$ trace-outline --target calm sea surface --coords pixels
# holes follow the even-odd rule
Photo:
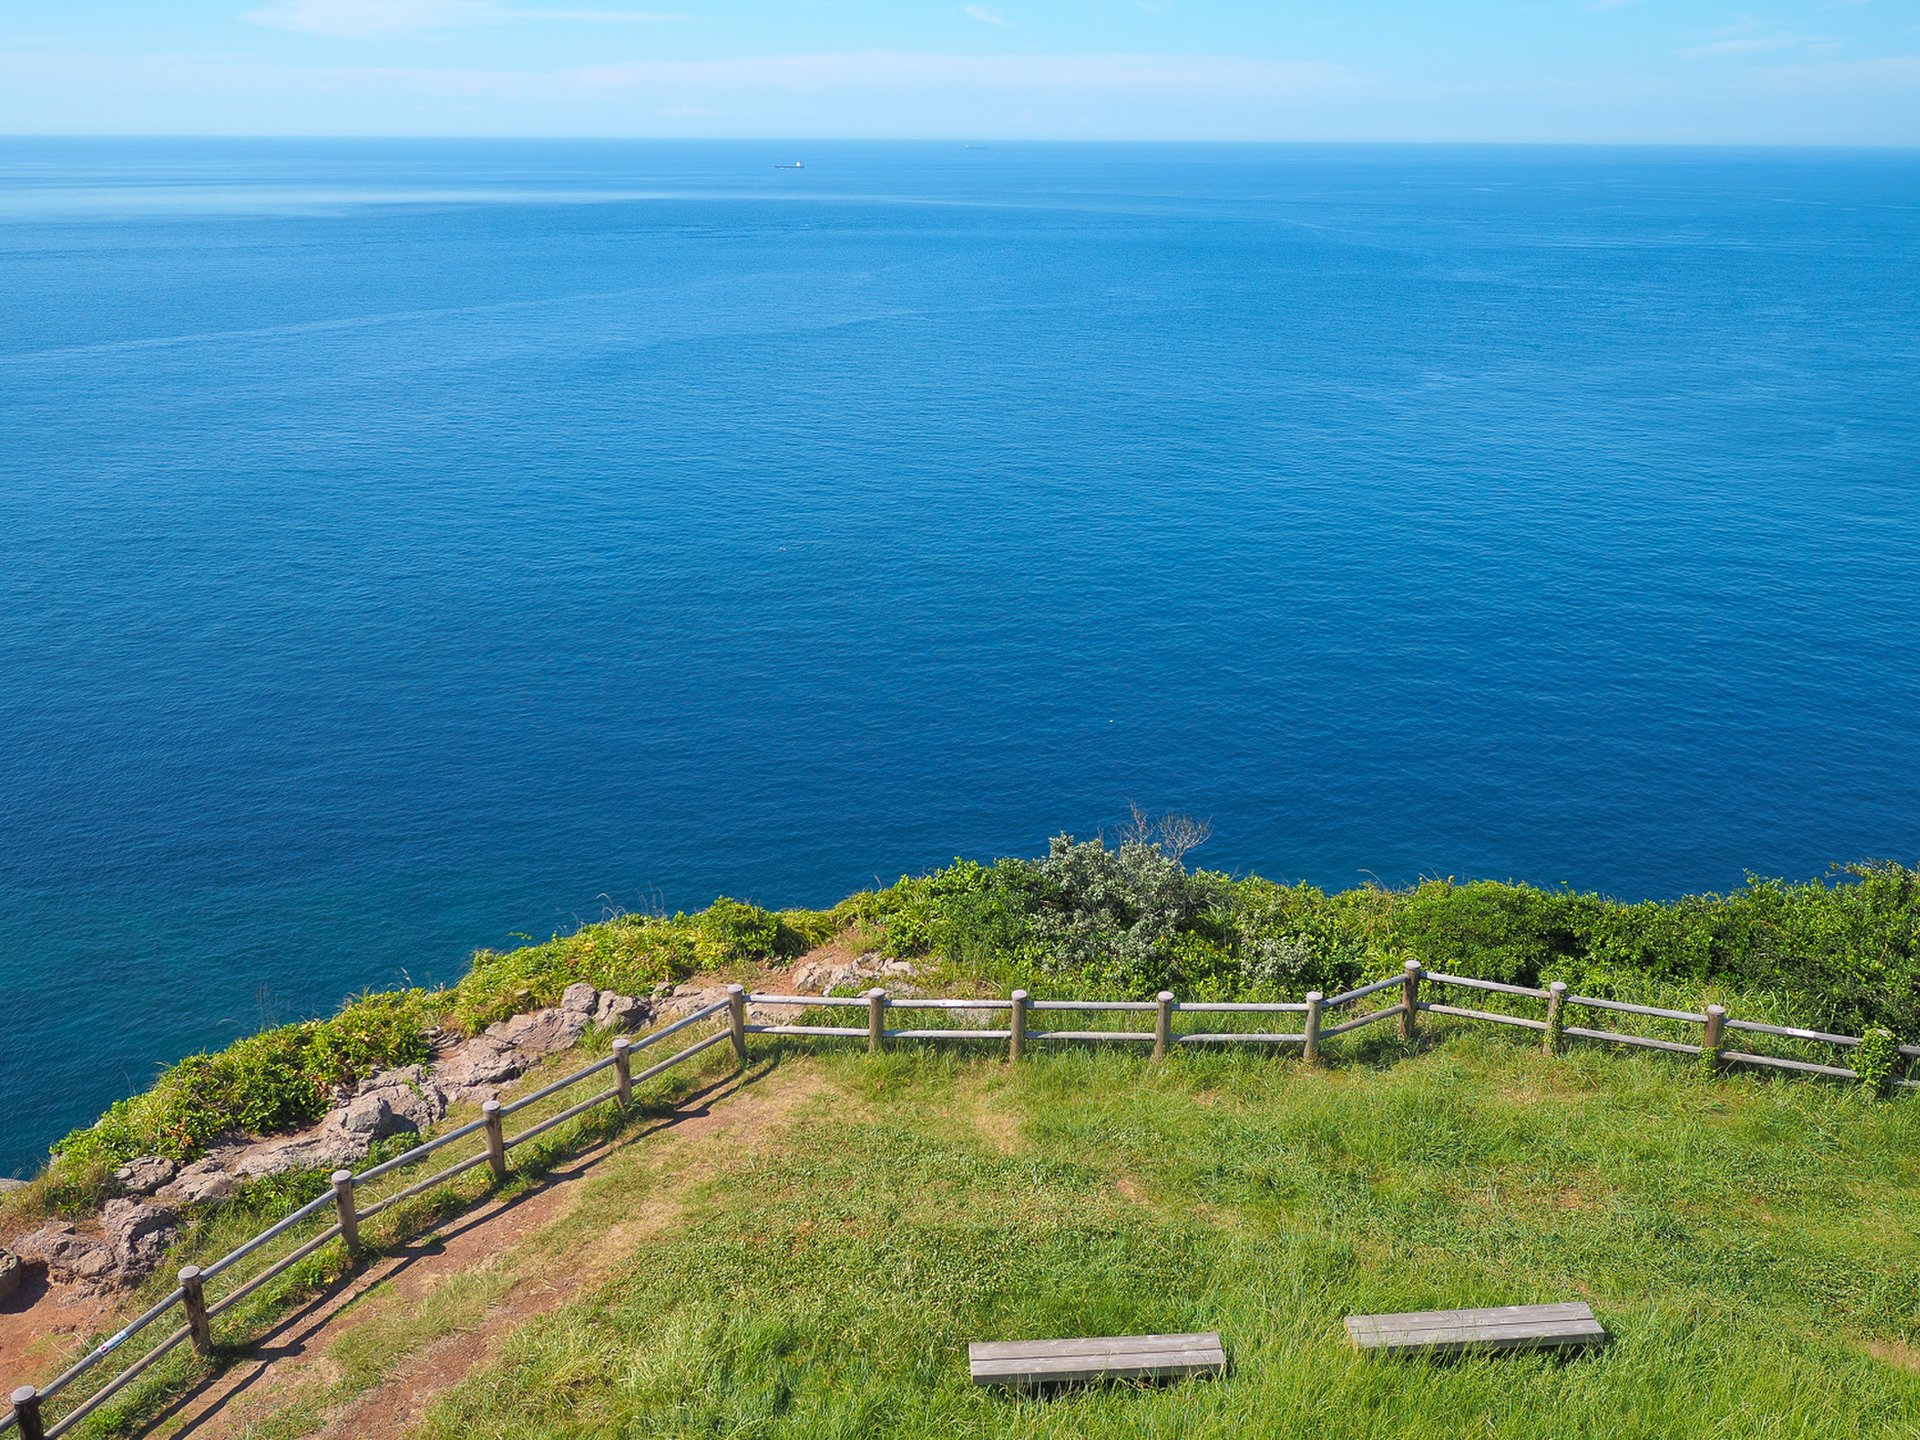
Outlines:
[[[1806,878],[1853,856],[1920,857],[1920,157],[1910,155],[1321,148],[1222,148],[0,141],[0,1169],[31,1169],[50,1140],[181,1055],[377,986],[453,978],[472,948],[565,929],[610,907],[698,907],[718,894],[812,904],[962,855],[1039,852],[1050,832],[1111,826],[1129,801],[1214,817],[1210,864],[1335,885],[1437,874],[1512,877],[1648,896],[1738,884],[1747,869]]]

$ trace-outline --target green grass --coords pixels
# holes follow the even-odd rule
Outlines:
[[[819,1078],[822,1095],[782,1137],[687,1187],[684,1228],[638,1249],[613,1283],[519,1331],[496,1361],[443,1396],[423,1426],[428,1437],[1234,1436],[1749,1437],[1910,1436],[1920,1432],[1920,1235],[1920,1106],[1868,1104],[1848,1091],[1750,1076],[1708,1077],[1690,1065],[1583,1050],[1552,1061],[1494,1034],[1456,1029],[1413,1056],[1382,1040],[1318,1075],[1270,1054],[1183,1054],[1160,1066],[1129,1053],[1056,1051],[1012,1069],[987,1056],[938,1052],[779,1058]],[[1233,1363],[1227,1379],[1022,1399],[971,1387],[963,1357],[969,1339],[1219,1329]],[[1617,1339],[1605,1352],[1572,1360],[1527,1356],[1446,1363],[1368,1360],[1346,1347],[1343,1314],[1586,1297]],[[675,1182],[640,1170],[572,1217],[584,1245],[631,1195]]]

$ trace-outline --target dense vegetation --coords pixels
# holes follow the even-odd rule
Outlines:
[[[789,959],[838,934],[854,948],[923,959],[956,986],[1026,986],[1041,994],[1148,995],[1163,987],[1192,998],[1294,998],[1315,986],[1330,992],[1419,959],[1431,968],[1525,984],[1561,979],[1590,994],[1737,998],[1771,1017],[1863,1034],[1873,1025],[1920,1036],[1920,872],[1890,861],[1848,866],[1827,883],[1754,879],[1733,893],[1634,903],[1510,883],[1433,880],[1402,890],[1371,886],[1339,892],[1187,868],[1184,854],[1199,835],[1178,821],[1133,830],[1117,844],[1058,837],[1042,858],[965,862],[850,898],[832,910],[774,912],[723,897],[700,915],[623,916],[508,953],[481,952],[455,987],[362,995],[331,1019],[277,1028],[170,1067],[149,1091],[116,1104],[99,1122],[55,1146],[72,1194],[84,1194],[103,1168],[145,1152],[189,1157],[223,1132],[269,1132],[309,1124],[326,1111],[331,1091],[376,1069],[425,1059],[435,1027],[470,1035],[515,1012],[555,1003],[572,982],[634,994],[699,973]]]

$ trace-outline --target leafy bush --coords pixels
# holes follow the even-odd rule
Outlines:
[[[1853,1068],[1864,1089],[1876,1096],[1889,1093],[1903,1058],[1895,1034],[1884,1027],[1876,1026],[1867,1029],[1861,1044],[1853,1052]]]
[[[1449,881],[1428,881],[1398,896],[1390,911],[1389,932],[1396,947],[1431,968],[1509,983],[1532,983],[1556,961],[1577,951],[1565,897],[1525,886],[1487,882],[1460,884]]]
[[[805,941],[766,909],[720,896],[699,918],[694,947],[700,969],[767,959],[784,953],[790,956],[805,952]]]

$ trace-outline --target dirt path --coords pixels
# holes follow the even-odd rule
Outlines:
[[[777,1140],[789,1120],[821,1093],[824,1082],[812,1066],[789,1063],[769,1072],[728,1079],[690,1098],[674,1117],[583,1153],[518,1197],[480,1205],[402,1251],[384,1256],[286,1318],[246,1356],[170,1409],[148,1433],[199,1440],[247,1440],[312,1435],[341,1440],[386,1440],[408,1434],[432,1400],[485,1362],[521,1326],[587,1291],[616,1272],[648,1240],[678,1221],[689,1186]],[[577,1243],[542,1244],[602,1187],[645,1174],[663,1178],[608,1226]],[[348,1356],[356,1341],[379,1357],[376,1381],[366,1384],[366,1359]],[[426,1325],[408,1323],[456,1290],[461,1296]]]
[[[99,1334],[114,1310],[118,1297],[55,1297],[43,1273],[30,1272],[0,1306],[0,1372],[9,1383],[21,1376],[43,1377],[60,1368],[87,1337]]]

